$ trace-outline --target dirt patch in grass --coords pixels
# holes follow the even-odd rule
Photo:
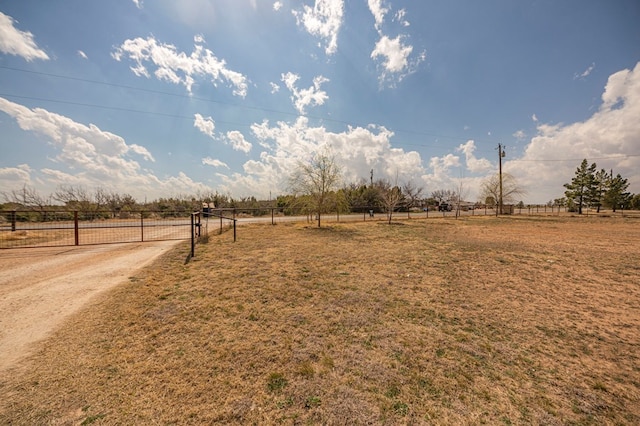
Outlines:
[[[0,378],[0,422],[12,424],[212,424],[484,424],[640,424],[640,267],[638,261],[640,226],[637,220],[565,218],[537,219],[472,218],[467,220],[407,221],[402,226],[362,223],[317,228],[298,225],[254,225],[243,228],[240,240],[234,244],[223,234],[197,247],[197,256],[185,265],[183,249],[174,251],[72,319],[31,359],[29,372]]]

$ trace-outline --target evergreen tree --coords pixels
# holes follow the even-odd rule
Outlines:
[[[603,168],[601,170],[595,173],[594,176],[593,192],[590,196],[593,206],[597,207],[597,212],[599,213],[604,200],[604,197],[609,187],[611,181],[611,177]]]
[[[610,179],[610,184],[608,189],[604,196],[604,200],[607,205],[611,207],[614,212],[615,212],[617,208],[629,208],[631,203],[632,198],[630,193],[626,191],[629,185],[628,180],[622,178],[620,174],[615,177]]]
[[[568,200],[572,200],[577,207],[579,214],[582,214],[582,207],[589,204],[591,202],[594,193],[596,164],[594,162],[590,167],[587,161],[585,158],[577,169],[571,183],[563,184],[566,189],[565,194]]]

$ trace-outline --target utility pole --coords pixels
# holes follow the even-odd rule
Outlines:
[[[371,169],[370,174],[370,179],[371,187],[373,187],[373,169]]]
[[[501,144],[498,144],[499,162],[499,209],[498,211],[501,216],[503,213],[503,189],[502,168],[502,159],[505,155],[504,149],[503,148]]]

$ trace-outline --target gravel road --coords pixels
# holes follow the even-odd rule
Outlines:
[[[137,271],[181,241],[160,241],[159,242],[116,244],[92,246],[0,250],[0,373],[17,366],[54,330],[69,316],[104,292],[125,281]]]

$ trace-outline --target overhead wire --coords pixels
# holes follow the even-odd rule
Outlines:
[[[138,91],[211,103],[258,111],[285,115],[293,117],[305,117],[310,119],[341,124],[349,126],[359,126],[365,128],[369,126],[361,123],[354,123],[343,120],[306,114],[303,115],[280,110],[241,104],[207,98],[133,86],[96,80],[37,71],[0,65],[1,69],[81,82]],[[153,115],[178,119],[193,120],[192,116],[140,110],[129,108],[55,99],[51,99],[40,97],[26,96],[0,92],[0,96],[21,99],[103,109],[125,112]],[[456,136],[450,136],[420,131],[401,129],[388,129],[395,133],[401,133],[463,141],[464,140],[472,140],[485,141],[473,138]],[[518,159],[508,160],[512,162],[559,162],[580,161],[584,159]],[[451,147],[432,144],[409,143],[396,141],[397,145],[431,148],[449,148]],[[640,156],[635,154],[622,154],[613,156],[588,158],[588,160],[605,160]],[[247,127],[252,127],[250,124],[215,119],[216,123]],[[478,150],[475,152],[490,152],[485,150]]]
[[[0,69],[26,73],[68,80],[107,86],[149,93],[193,100],[235,107],[239,108],[284,115],[294,117],[304,117],[325,122],[331,122],[349,126],[356,126],[366,128],[369,124],[353,122],[349,122],[345,120],[308,114],[301,114],[263,107],[241,104],[213,99],[158,90],[102,81],[25,69],[0,65]],[[110,107],[102,105],[57,100],[8,94],[3,95],[19,98],[57,103],[64,103],[74,105],[148,114],[179,118],[193,118],[183,116],[146,111],[135,110],[119,107]],[[401,133],[463,141],[469,140],[469,137],[452,136],[414,130],[402,129],[388,129],[396,133]],[[447,146],[432,144],[413,144],[400,142],[399,145],[405,145],[425,147],[435,147],[450,148]],[[234,124],[249,127],[250,125],[239,123],[227,122],[215,120],[216,122]]]

